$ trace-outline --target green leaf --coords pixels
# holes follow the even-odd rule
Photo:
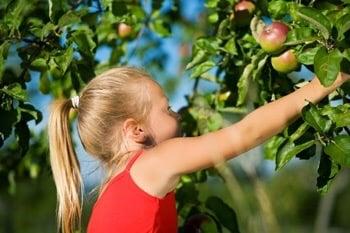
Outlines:
[[[275,135],[267,141],[268,142],[264,144],[264,158],[267,159],[271,160],[275,160],[279,147],[287,140],[286,138],[278,135]]]
[[[349,29],[350,31],[350,14],[345,14],[345,15],[338,19],[336,23],[336,26],[338,30],[338,36],[337,40],[339,40],[339,41],[345,38],[345,31],[346,33]]]
[[[238,94],[239,94],[236,106],[240,106],[240,105],[244,104],[245,101],[248,93],[249,85],[249,80],[252,74],[254,67],[255,66],[251,63],[246,66],[242,74],[239,79],[237,84],[238,90]]]
[[[211,23],[216,23],[219,19],[219,14],[216,12],[213,13],[208,16],[208,21]]]
[[[254,81],[258,81],[256,80],[261,77],[261,75],[263,68],[264,68],[267,61],[269,57],[269,55],[265,55],[265,57],[264,57],[258,62],[257,66],[253,71],[253,72],[252,76]]]
[[[268,57],[264,52],[260,51],[260,52],[253,56],[250,64],[246,65],[239,79],[237,84],[238,90],[238,98],[236,106],[240,106],[240,105],[244,104],[245,101],[248,93],[250,80],[252,77],[257,78],[260,74],[261,71],[265,64]]]
[[[323,194],[327,193],[329,189],[331,184],[341,168],[341,166],[335,162],[327,155],[322,151],[320,158],[318,170],[319,177],[318,175],[317,180],[317,191]]]
[[[77,45],[80,51],[85,55],[93,57],[93,50],[95,49],[96,45],[95,41],[93,39],[94,34],[91,30],[91,29],[86,28],[82,28],[72,33],[72,38],[73,40]]]
[[[51,59],[49,61],[49,71],[50,73],[53,78],[53,80],[58,79],[60,79],[63,75],[59,67],[59,66],[56,62],[54,58],[55,57],[51,57]]]
[[[223,39],[227,39],[231,37],[233,33],[230,27],[231,23],[229,19],[225,19],[220,22],[220,23],[217,30],[216,38]]]
[[[323,107],[320,111],[321,111],[321,115],[329,117],[336,125],[336,127],[341,127],[350,126],[350,104],[346,103],[347,104],[336,106],[338,107],[332,107],[328,105]]]
[[[217,7],[219,0],[206,0],[205,3],[205,7],[208,8],[213,8]]]
[[[31,64],[30,67],[31,69],[43,72],[47,70],[48,66],[48,61],[46,59],[42,58],[38,57],[40,58],[36,58]]]
[[[311,102],[309,102],[309,104],[305,106],[302,110],[302,118],[311,126],[318,131],[324,133],[328,132],[331,127],[332,123],[330,120],[323,116],[321,114],[320,110]]]
[[[72,46],[71,46],[67,48],[62,55],[54,57],[54,59],[56,63],[59,67],[63,75],[64,75],[73,58],[73,53],[74,51]]]
[[[45,24],[41,31],[40,38],[41,41],[56,30],[57,26],[50,22],[46,23],[48,24]]]
[[[85,14],[78,15],[77,12],[73,11],[69,10],[71,11],[66,12],[65,14],[61,16],[58,22],[58,26],[61,27],[62,27],[76,23],[79,23],[81,20],[81,16]],[[85,15],[87,13],[86,11]]]
[[[2,9],[3,9],[1,18],[2,18],[4,23],[10,28],[11,28],[11,32],[12,36],[13,34],[18,32],[18,30],[22,24],[24,17],[26,17],[28,13],[32,11],[33,9],[33,5],[29,2],[26,0],[16,0],[8,2],[7,1],[8,4],[5,3],[6,8],[3,8],[5,6],[2,4]]]
[[[5,67],[5,63],[8,53],[10,47],[10,43],[9,41],[5,41],[1,44],[0,49],[0,82],[2,78],[2,77]]]
[[[185,175],[181,177],[181,182],[182,186],[176,191],[176,199],[179,200],[186,200],[186,203],[197,205],[199,204],[199,202],[198,198],[199,192],[191,181],[192,180],[189,180],[185,182],[183,180],[187,178],[187,176]],[[177,208],[179,212],[184,206],[182,201],[178,206]]]
[[[350,48],[348,48],[343,51],[343,56],[346,60],[350,62]]]
[[[5,93],[10,96],[18,100],[22,101],[26,101],[28,98],[28,96],[26,90],[22,89],[21,85],[18,83],[13,83],[8,86],[4,86],[0,91]]]
[[[322,35],[325,39],[329,39],[331,33],[332,25],[331,23],[326,16],[325,16],[318,10],[311,7],[301,7],[297,13],[298,17],[304,20],[315,27],[315,28],[319,30]]]
[[[50,0],[48,1],[49,9],[49,16],[50,20],[54,23],[57,23],[58,19],[68,10],[67,2],[66,1],[56,0]]]
[[[191,62],[187,64],[186,69],[187,70],[192,68],[196,65],[203,62],[208,59],[208,54],[203,50],[197,50],[194,55]]]
[[[325,148],[324,146],[324,152],[328,155],[335,161],[341,165],[348,166],[350,166],[350,136],[346,135],[339,135],[334,138],[331,141]]]
[[[216,38],[201,38],[197,39],[196,43],[195,44],[196,49],[201,49],[212,55],[216,54],[219,49],[220,49],[221,45],[220,46],[221,41],[220,39],[215,37]]]
[[[297,56],[299,62],[306,65],[310,65],[314,64],[314,58],[316,54],[319,49],[319,47],[315,47],[313,48],[309,48],[305,50],[304,50],[300,53]]]
[[[288,32],[288,34],[286,42],[283,44],[286,46],[290,46],[294,45],[311,43],[316,41],[320,39],[320,37],[316,35],[310,27],[296,27],[298,28],[294,28]]]
[[[237,216],[234,210],[228,205],[219,198],[214,196],[210,196],[206,201],[205,204],[206,208],[207,208],[212,211],[219,220],[220,223],[225,227],[232,233],[240,233],[237,218]]]
[[[38,18],[31,17],[29,18],[28,18],[26,22],[26,26],[28,27],[30,33],[36,36],[37,37],[41,38],[42,32],[42,30],[44,26],[44,24],[42,20]]]
[[[274,18],[278,19],[279,18],[283,18],[286,14],[290,13],[287,11],[289,11],[287,3],[283,0],[277,0],[270,2],[268,5],[268,10],[271,16]]]
[[[150,26],[151,30],[155,32],[161,36],[163,36],[163,37],[171,35],[171,29],[169,24],[167,23],[162,19],[156,19],[150,23]]]
[[[202,74],[208,71],[215,66],[215,63],[214,62],[209,60],[209,61],[204,62],[194,67],[193,71],[192,72],[190,77],[193,78],[199,77]]]
[[[218,83],[217,77],[211,73],[210,74],[210,70],[209,72],[204,72],[206,73],[201,74],[201,78],[202,80],[206,80],[214,83]]]
[[[299,145],[295,145],[295,143],[291,141],[288,141],[278,152],[276,158],[276,171],[280,169],[286,165],[292,158],[304,150],[310,147],[315,144],[316,140],[311,140]]]
[[[325,47],[321,47],[317,52],[314,58],[314,62],[315,72],[316,74],[323,86],[327,87],[332,85],[336,79],[338,74],[340,70],[340,65],[343,58],[342,54],[338,49],[334,49],[331,51],[329,53]]]
[[[21,116],[22,120],[25,120],[26,122],[31,120],[34,119],[36,124],[38,124],[42,119],[42,113],[38,110],[32,105],[28,104],[20,104],[18,109],[21,111]]]
[[[11,135],[12,129],[12,128],[20,119],[20,115],[18,111],[16,110],[14,110],[6,111],[0,108],[0,122],[1,120],[0,129],[0,147],[2,146],[3,142],[7,137]]]
[[[298,128],[291,136],[290,134],[289,141],[295,142],[293,141],[295,141],[301,137],[310,127],[310,126],[307,122],[303,122]]]
[[[232,55],[236,55],[238,54],[237,51],[235,37],[233,37],[227,41],[224,46],[225,51],[231,54]]]

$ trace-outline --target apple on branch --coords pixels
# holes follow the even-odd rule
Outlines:
[[[244,26],[249,25],[250,22],[256,7],[254,3],[250,1],[246,0],[243,0],[234,5],[234,11],[232,15],[231,14],[231,19],[233,19],[235,24],[239,26]]]
[[[119,23],[118,26],[117,31],[120,38],[125,38],[129,36],[132,32],[132,27],[125,23]]]
[[[270,53],[274,53],[280,51],[283,47],[285,41],[286,41],[289,28],[285,23],[276,21],[269,25],[265,25],[263,29],[258,36],[258,41],[263,50]]]
[[[277,71],[281,73],[289,73],[297,69],[299,65],[297,58],[294,53],[295,52],[291,49],[289,49],[281,54],[281,55],[274,57],[271,58],[271,63],[273,68]]]

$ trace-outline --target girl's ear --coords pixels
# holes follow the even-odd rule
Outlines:
[[[138,124],[134,119],[130,118],[129,118],[123,122],[123,132],[125,136],[135,142],[139,143],[143,143],[147,140],[147,136],[145,131],[142,125]]]

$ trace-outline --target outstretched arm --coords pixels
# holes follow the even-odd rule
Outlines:
[[[276,100],[258,108],[247,115],[241,120],[241,123],[247,125],[244,127],[250,128],[252,133],[256,135],[252,137],[257,139],[250,147],[255,147],[271,137],[279,133],[291,123],[301,116],[301,110],[307,103],[305,99],[315,104],[322,100],[326,96],[335,90],[345,82],[349,80],[349,75],[340,72],[335,82],[329,87],[324,87],[320,82],[318,78],[314,76],[313,80],[304,86],[293,92]]]
[[[291,93],[272,102],[258,108],[247,115],[241,120],[225,128],[196,137],[179,137],[167,140],[150,149],[149,154],[145,160],[143,165],[145,168],[152,167],[150,174],[143,174],[144,177],[152,177],[148,180],[159,180],[162,176],[160,187],[165,187],[170,183],[176,183],[179,177],[184,174],[196,171],[213,166],[218,163],[232,158],[241,154],[253,148],[281,131],[290,123],[300,116],[302,108],[307,104],[306,99],[315,104],[332,92],[346,81],[348,81],[350,76],[345,74],[340,73],[331,87],[323,87],[316,77],[310,82],[299,89]]]

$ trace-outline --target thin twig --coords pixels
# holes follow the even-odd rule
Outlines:
[[[139,43],[146,27],[146,25],[144,25],[139,32],[136,38],[135,46],[133,50],[131,51],[129,56],[126,60],[125,62],[130,61],[132,57],[133,57],[135,53]]]

